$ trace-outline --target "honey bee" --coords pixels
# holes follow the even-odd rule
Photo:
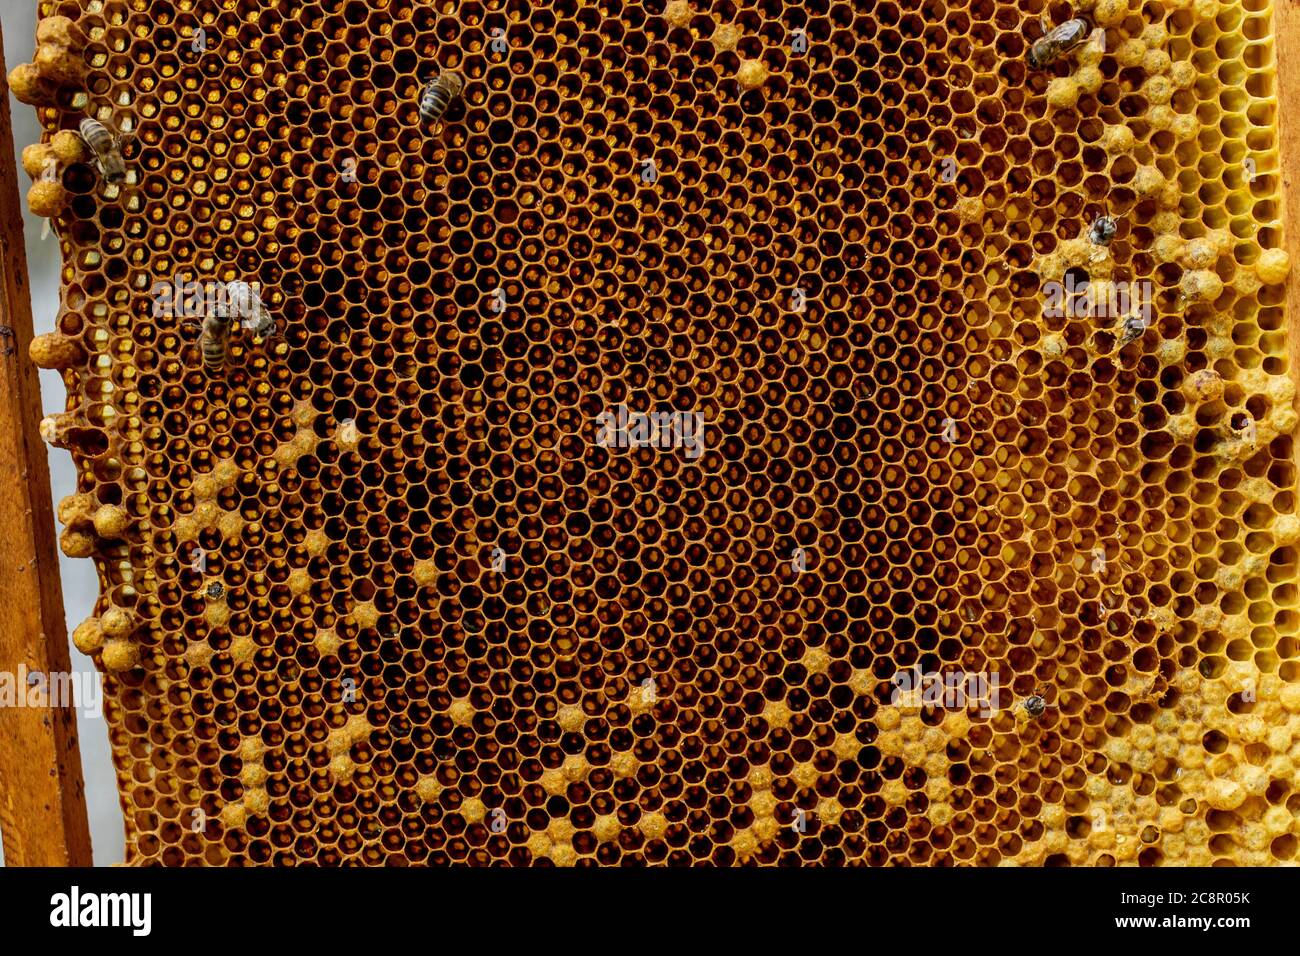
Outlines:
[[[1088,234],[1089,241],[1095,245],[1108,245],[1116,234],[1118,226],[1114,218],[1107,216],[1100,216],[1091,224]]]
[[[1032,68],[1040,69],[1050,65],[1062,56],[1083,44],[1088,38],[1090,32],[1088,22],[1082,19],[1072,19],[1056,27],[1031,45],[1027,55],[1027,62]]]
[[[234,280],[226,284],[225,291],[228,315],[231,320],[242,319],[242,324],[260,338],[273,333],[275,326],[274,319],[264,305],[257,291],[247,282],[240,280]]]
[[[464,86],[464,79],[457,73],[450,71],[443,71],[425,86],[420,99],[419,111],[424,122],[430,127],[442,118],[451,102],[461,94]]]
[[[1025,699],[1022,703],[1023,708],[1030,718],[1036,718],[1041,716],[1046,710],[1048,706],[1040,688],[1031,695]]]
[[[1148,327],[1146,322],[1139,317],[1134,317],[1130,316],[1125,318],[1122,325],[1121,347],[1122,347],[1142,337]]]
[[[230,334],[232,321],[230,317],[217,314],[210,314],[203,319],[200,336],[200,345],[205,369],[212,373],[220,372],[224,367],[228,358]]]
[[[105,181],[110,184],[119,184],[126,178],[126,168],[121,152],[121,138],[98,120],[87,117],[82,119],[79,128],[81,138],[94,155],[99,170]]]
[[[1120,335],[1118,348],[1122,348],[1143,336],[1148,328],[1148,321],[1139,315],[1130,315],[1123,317],[1119,324]]]

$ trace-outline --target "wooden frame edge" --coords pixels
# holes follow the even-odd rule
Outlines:
[[[16,682],[20,670],[48,675],[71,672],[55,538],[51,484],[45,446],[38,432],[42,409],[37,369],[28,357],[33,325],[7,81],[0,33],[0,201],[0,671]],[[75,710],[72,706],[50,707],[48,701],[42,706],[0,706],[0,829],[7,866],[91,866],[92,857]],[[18,695],[28,692],[25,680],[13,688]]]

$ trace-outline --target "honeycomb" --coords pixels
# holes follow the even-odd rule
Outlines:
[[[16,94],[36,106],[46,134],[25,153],[33,210],[51,217],[65,263],[56,331],[35,341],[33,359],[61,371],[69,401],[42,432],[74,456],[80,488],[59,507],[64,552],[96,561],[101,589],[95,614],[73,638],[101,667],[130,865],[169,865],[1257,865],[1296,860],[1300,745],[1294,389],[1287,364],[1271,6],[1266,2],[1085,0],[1074,7],[989,0],[461,2],[398,0],[81,0],[42,3],[36,58],[10,77]],[[206,293],[230,281],[257,283],[276,330],[232,329],[213,369],[204,364]],[[87,115],[121,138],[126,180],[108,184],[76,130]],[[1072,16],[1087,21],[1088,41],[1032,69],[1029,48]],[[423,87],[442,70],[464,77],[463,93],[432,126],[418,112]],[[158,305],[159,285],[201,289],[196,306]]]

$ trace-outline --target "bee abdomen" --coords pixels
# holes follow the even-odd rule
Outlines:
[[[420,115],[426,124],[432,124],[440,120],[453,100],[460,95],[464,85],[464,79],[456,72],[443,71],[424,88],[419,105]]]
[[[86,117],[80,121],[79,130],[81,137],[93,151],[98,152],[107,147],[111,142],[111,136],[105,126],[94,118]]]
[[[204,367],[210,372],[220,372],[226,365],[229,350],[230,328],[230,319],[221,316],[211,315],[203,320],[200,343]]]

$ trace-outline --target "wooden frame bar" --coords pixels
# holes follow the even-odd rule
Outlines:
[[[20,669],[47,675],[71,671],[61,590],[50,480],[45,446],[38,433],[41,404],[37,369],[28,357],[33,325],[12,132],[6,68],[0,45],[0,672],[17,675]],[[7,866],[90,866],[92,859],[75,711],[71,706],[56,707],[0,706],[0,829]]]
[[[1300,395],[1300,299],[1300,0],[1277,0],[1273,5],[1273,27],[1276,85],[1275,91],[1278,132],[1280,214],[1285,248],[1289,254],[1292,268],[1286,284],[1284,306],[1287,331],[1289,373]],[[1300,469],[1300,435],[1294,441],[1293,460]]]

